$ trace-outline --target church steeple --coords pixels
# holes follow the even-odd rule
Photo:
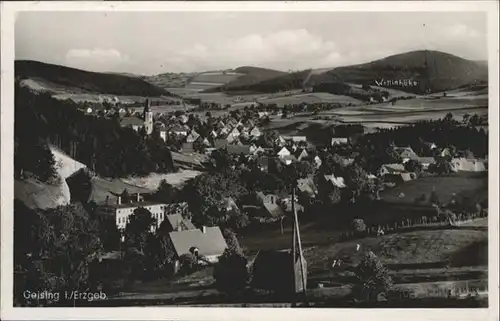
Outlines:
[[[145,100],[144,111],[143,110],[144,125],[146,132],[149,136],[152,133],[153,129],[153,113],[150,108],[150,102],[149,98]]]

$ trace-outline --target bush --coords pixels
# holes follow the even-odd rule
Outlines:
[[[375,255],[372,251],[369,251],[354,270],[356,276],[356,280],[353,289],[353,294],[356,299],[360,301],[377,301],[381,294],[387,294],[392,286],[392,278],[390,277],[386,268]]]
[[[194,255],[190,253],[185,253],[187,254],[182,254],[179,258],[180,267],[179,274],[184,275],[192,273],[197,270],[198,266],[198,261]]]
[[[248,260],[243,254],[227,249],[219,258],[219,260],[214,270],[214,277],[216,281],[216,286],[219,291],[230,293],[234,293],[243,290],[246,286],[250,277],[247,265]]]
[[[225,228],[226,229],[222,229],[222,233],[225,240],[230,251],[238,253],[242,253],[242,250],[238,240],[236,234],[233,230]]]
[[[354,219],[352,223],[352,227],[355,232],[360,233],[365,232],[366,230],[366,224],[365,224],[363,219]]]

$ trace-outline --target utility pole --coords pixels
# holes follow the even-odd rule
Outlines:
[[[295,265],[296,263],[296,244],[298,244],[299,256],[300,269],[301,273],[302,289],[304,300],[307,298],[306,281],[306,277],[304,269],[304,261],[301,243],[299,225],[298,221],[298,217],[295,206],[295,187],[293,184],[292,189],[292,208],[294,224],[293,243],[293,264],[294,286],[295,289],[296,281]]]

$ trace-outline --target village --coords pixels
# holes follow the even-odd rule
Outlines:
[[[348,19],[310,12],[302,18],[258,14],[260,20],[240,20],[213,13],[183,14],[132,12],[125,21],[117,12],[99,16],[89,11],[90,21],[63,11],[46,20],[22,14],[16,21],[32,33],[58,23],[35,39],[22,28],[16,28],[16,58],[14,62],[13,195],[13,303],[15,307],[115,307],[148,306],[395,308],[487,307],[490,298],[491,242],[489,184],[489,163],[497,160],[490,156],[490,107],[488,61],[479,37],[459,38],[443,46],[456,32],[445,37],[445,16],[405,18],[405,29],[429,33],[438,49],[416,43],[405,34],[392,36],[399,29],[381,15],[374,28],[358,28],[368,19],[359,12]],[[78,33],[77,43],[96,47],[107,42],[116,49],[77,49],[74,37],[55,37],[61,26]],[[177,31],[189,20],[200,29],[188,39]],[[475,34],[487,34],[478,15]],[[65,295],[86,292],[91,299]],[[348,38],[333,30],[354,32]]]

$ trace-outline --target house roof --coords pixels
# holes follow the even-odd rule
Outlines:
[[[182,231],[196,229],[194,225],[190,220],[183,218],[181,214],[179,213],[175,213],[177,214],[170,214],[165,216],[166,219],[170,225],[172,231],[176,231],[179,227]]]
[[[408,158],[418,156],[412,149],[411,147],[394,147],[394,151],[398,153],[401,156],[399,157]]]
[[[120,125],[124,127],[131,126],[142,126],[144,125],[144,121],[137,117],[132,116],[128,117],[123,117],[120,121]]]
[[[276,154],[290,153],[290,151],[285,147],[284,147]]]
[[[298,179],[297,182],[297,187],[300,191],[305,192],[311,195],[314,195],[315,193],[315,188],[313,180],[309,178],[306,178],[302,179]]]
[[[427,164],[431,164],[435,163],[435,161],[434,157],[420,157],[416,156],[418,157],[410,157],[411,160],[414,160],[420,163]]]
[[[276,218],[280,217],[284,215],[284,211],[282,209],[278,204],[274,203],[264,202],[263,205],[270,217]]]
[[[119,179],[106,179],[95,176],[91,180],[91,189],[89,197],[89,201],[94,201],[98,204],[103,204],[108,199],[109,204],[116,203],[117,199],[117,194],[120,194],[126,189],[130,195],[138,193],[142,194],[151,193],[152,191],[148,189],[141,187],[133,185],[128,184],[124,182]]]
[[[333,137],[331,140],[331,144],[333,145],[338,144],[347,144],[348,142],[348,138]]]
[[[242,154],[246,155],[250,153],[250,146],[248,145],[227,145],[227,150],[229,154],[238,155]]]
[[[339,188],[345,188],[346,186],[343,177],[336,177],[333,175],[324,175],[325,179],[328,181],[329,181],[335,186]]]
[[[291,161],[295,161],[298,159],[293,155],[288,155],[284,156],[280,159],[282,162]]]
[[[405,170],[405,168],[403,164],[398,164],[394,163],[396,164],[385,164],[381,166],[390,172],[404,172]]]
[[[174,247],[174,249],[178,257],[184,254],[190,253],[190,248],[194,247],[198,248],[200,254],[207,256],[216,255],[221,255],[227,247],[226,242],[219,227],[206,227],[204,234],[201,229],[196,229],[181,231],[174,231],[169,233],[170,238]]]

